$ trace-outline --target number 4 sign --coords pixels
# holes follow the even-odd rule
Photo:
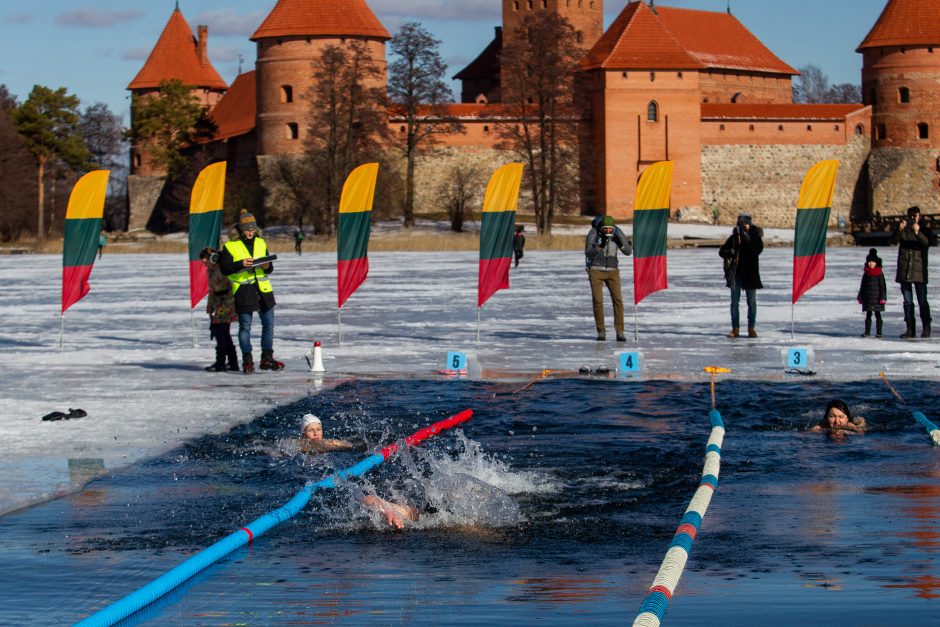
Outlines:
[[[619,352],[618,369],[621,374],[634,374],[639,373],[641,365],[641,356],[639,352]]]

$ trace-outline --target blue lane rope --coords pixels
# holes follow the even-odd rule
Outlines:
[[[891,392],[898,400],[906,410],[910,411],[915,420],[926,429],[928,435],[931,439],[934,446],[940,446],[940,428],[928,419],[922,412],[915,410],[909,408],[905,400],[897,391],[888,379],[886,374],[882,371],[880,376]]]
[[[336,479],[360,476],[383,463],[398,450],[397,444],[391,444],[378,453],[372,455],[351,466],[315,483],[309,482],[286,504],[264,515],[199,552],[151,582],[77,623],[74,627],[111,626],[167,594],[193,576],[237,549],[252,541],[273,527],[289,519],[302,510],[316,490],[323,488],[334,488]],[[409,446],[414,446],[429,437],[469,419],[473,411],[466,410],[423,429],[404,439]]]
[[[684,569],[696,535],[718,483],[721,448],[725,431],[724,425],[720,414],[715,408],[708,413],[712,427],[706,448],[705,461],[699,486],[678,526],[666,555],[634,622],[634,627],[659,627]]]

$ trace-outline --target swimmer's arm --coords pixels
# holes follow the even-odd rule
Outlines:
[[[354,442],[342,439],[325,439],[322,441],[323,445],[323,450],[328,451],[359,451],[366,450],[366,446],[365,443],[359,442]]]
[[[400,530],[404,529],[404,521],[401,515],[393,505],[378,497],[372,495],[368,495],[362,498],[362,504],[371,509],[384,516],[387,524],[392,527]]]
[[[822,425],[816,424],[807,431],[815,433],[822,432],[824,429]]]
[[[847,430],[858,432],[865,432],[867,429],[867,423],[864,417],[859,416],[854,418],[847,426]]]

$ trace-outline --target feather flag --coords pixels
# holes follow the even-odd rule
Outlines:
[[[97,170],[85,174],[74,186],[69,199],[66,216],[63,252],[62,315],[72,305],[84,297],[90,290],[88,282],[98,248],[108,181],[110,172],[106,170]]]
[[[634,209],[633,241],[634,289],[634,300],[637,305],[648,295],[657,291],[667,289],[667,264],[666,249],[667,227],[669,219],[670,194],[674,168],[673,161],[662,161],[650,165],[643,173],[638,184]]]
[[[509,271],[513,250],[514,226],[520,186],[524,165],[520,163],[510,163],[499,168],[492,176],[486,189],[483,206],[480,240],[480,253],[478,287],[478,308],[482,306],[492,294],[501,289],[509,289]]]
[[[338,289],[338,308],[342,308],[345,302],[366,279],[368,272],[368,261],[367,252],[370,233],[371,215],[379,163],[367,163],[356,168],[348,176],[343,187],[339,206],[337,283]]]
[[[826,236],[839,163],[837,159],[817,162],[805,175],[799,195],[795,228],[792,303],[796,303],[803,294],[825,277],[825,258]]]
[[[222,221],[226,168],[226,162],[222,161],[208,166],[201,171],[192,189],[189,216],[189,261],[191,308],[196,306],[208,292],[208,278],[206,269],[199,257],[200,252],[208,246],[218,251]]]

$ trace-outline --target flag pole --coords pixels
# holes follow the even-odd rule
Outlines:
[[[794,339],[794,317],[795,303],[791,303],[791,340]]]
[[[60,332],[59,351],[63,351],[64,331],[64,311],[60,315]]]
[[[478,345],[480,341],[480,325],[481,311],[481,307],[478,306],[477,311],[477,320],[476,337],[476,341]]]
[[[191,322],[192,338],[193,348],[197,348],[196,332],[195,327],[194,312],[194,308],[191,308],[190,312],[191,316]]]
[[[341,307],[338,307],[337,311],[338,331],[338,341],[341,346],[343,341],[341,319]]]
[[[634,341],[638,343],[638,307],[636,303],[634,305],[634,323],[635,321],[634,330]]]

